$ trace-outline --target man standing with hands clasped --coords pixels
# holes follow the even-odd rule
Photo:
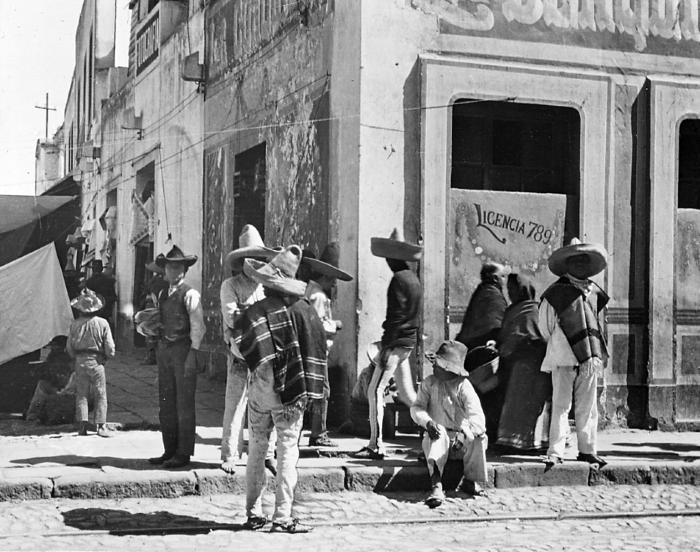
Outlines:
[[[197,256],[184,254],[180,248],[174,245],[166,255],[160,254],[156,259],[156,264],[164,268],[165,278],[169,285],[167,289],[162,290],[158,299],[162,328],[157,351],[159,394],[159,418],[164,448],[162,456],[149,459],[149,463],[167,468],[178,468],[188,465],[194,452],[195,430],[195,396],[197,375],[204,363],[199,347],[206,331],[199,292],[183,281],[188,268],[197,261]]]
[[[585,244],[574,238],[570,244],[554,251],[548,262],[551,272],[561,277],[543,293],[539,311],[539,327],[543,337],[548,343],[541,370],[552,374],[553,397],[548,451],[545,462],[550,467],[563,462],[568,426],[568,415],[572,405],[572,393],[575,401],[575,421],[579,453],[577,459],[602,467],[607,463],[597,455],[597,375],[603,368],[608,356],[606,344],[598,317],[609,299],[606,293],[589,278],[605,270],[607,263],[607,252],[601,245]]]

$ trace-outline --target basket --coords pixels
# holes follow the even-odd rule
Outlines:
[[[482,394],[488,393],[493,390],[498,386],[499,380],[497,372],[499,367],[499,357],[498,352],[492,345],[486,345],[471,349],[467,354],[465,360],[465,368],[469,374],[469,380],[477,391]]]

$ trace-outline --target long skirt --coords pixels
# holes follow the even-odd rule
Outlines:
[[[516,351],[511,355],[501,360],[509,366],[510,375],[498,427],[497,445],[509,447],[524,451],[538,451],[548,448],[549,423],[551,407],[552,387],[551,374],[539,371],[545,352],[545,348],[528,346]]]

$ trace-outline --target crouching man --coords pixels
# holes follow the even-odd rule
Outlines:
[[[431,492],[425,503],[432,508],[440,506],[445,498],[441,480],[444,468],[448,459],[462,459],[464,473],[463,490],[474,497],[487,495],[479,484],[487,481],[486,457],[487,439],[485,432],[485,417],[478,396],[468,379],[464,364],[467,348],[461,342],[447,341],[442,343],[436,353],[425,354],[433,366],[433,374],[427,377],[420,385],[415,402],[411,408],[411,416],[416,423],[426,429],[422,444],[431,480]]]

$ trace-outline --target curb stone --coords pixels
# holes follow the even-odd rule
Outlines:
[[[53,496],[64,498],[171,498],[196,494],[196,486],[197,480],[194,472],[186,471],[152,471],[148,472],[134,472],[127,474],[110,474],[100,473],[97,477],[90,475],[67,475],[54,478]]]
[[[4,479],[0,480],[0,501],[21,500],[27,500],[51,498],[54,484],[50,478],[38,477],[24,477],[15,479]]]

